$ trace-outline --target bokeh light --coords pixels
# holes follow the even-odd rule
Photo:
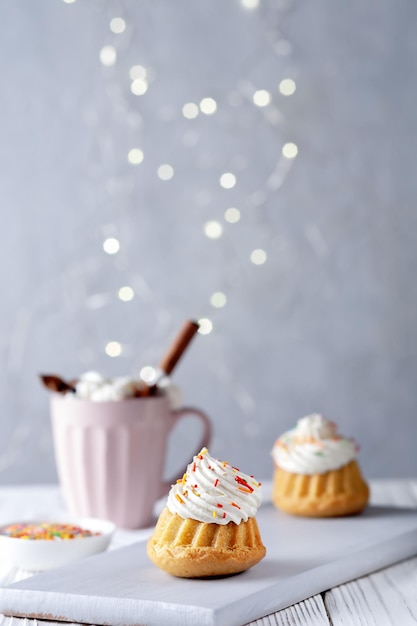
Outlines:
[[[124,302],[128,302],[131,301],[134,297],[134,291],[132,287],[128,286],[122,286],[118,291],[118,298]]]
[[[129,75],[132,80],[141,79],[145,79],[147,76],[147,71],[145,67],[141,65],[135,65],[131,67],[129,71]]]
[[[122,351],[122,347],[120,343],[116,341],[111,341],[106,344],[105,349],[106,354],[111,357],[117,357],[121,355]]]
[[[107,254],[112,255],[117,253],[120,249],[120,245],[119,240],[113,237],[111,237],[106,239],[103,243],[103,249]]]
[[[169,164],[163,164],[158,168],[157,173],[158,176],[161,180],[166,181],[171,180],[174,175],[174,171],[173,167]]]
[[[193,119],[197,117],[199,113],[199,108],[196,103],[191,102],[184,104],[184,105],[182,109],[183,116],[188,119]]]
[[[138,148],[132,148],[129,152],[127,157],[129,162],[133,165],[137,165],[143,162],[144,156],[144,154],[142,150]]]
[[[203,335],[206,335],[211,333],[213,329],[213,324],[211,320],[207,318],[202,318],[198,320],[199,325],[199,329],[198,332]]]
[[[225,306],[227,302],[227,298],[225,294],[222,292],[217,292],[213,293],[210,299],[210,303],[213,307],[217,308],[221,308]]]
[[[200,101],[200,108],[201,112],[207,115],[212,115],[217,109],[217,105],[216,101],[212,98],[208,97],[204,98]]]
[[[144,366],[140,371],[140,378],[147,383],[151,383],[155,380],[156,376],[156,371],[154,367],[150,366]]]
[[[282,153],[284,157],[288,159],[292,159],[296,157],[298,153],[298,148],[296,144],[291,142],[289,142],[284,145],[282,149]]]
[[[204,232],[207,237],[211,239],[217,239],[221,237],[223,233],[223,227],[218,221],[212,220],[207,222],[204,225]]]
[[[234,207],[229,207],[231,208],[226,209],[224,216],[226,221],[231,224],[236,223],[240,220],[241,216],[240,210]]]
[[[254,93],[253,98],[253,103],[259,107],[264,107],[270,104],[272,97],[271,98],[271,93],[266,90],[259,90]]]
[[[256,249],[251,252],[250,258],[251,262],[256,265],[261,265],[265,263],[267,259],[267,255],[264,249]]]
[[[220,184],[223,188],[228,189],[230,189],[234,187],[236,183],[236,179],[235,175],[229,172],[225,172],[227,173],[222,174],[220,178]]]
[[[130,89],[133,94],[139,96],[143,95],[147,92],[148,88],[148,83],[146,78],[137,78],[132,81]]]
[[[279,85],[279,90],[282,95],[289,96],[294,94],[296,90],[296,85],[294,81],[294,80],[288,78],[282,80]]]
[[[260,3],[260,0],[241,0],[241,4],[243,8],[250,10],[253,10],[258,8]]]
[[[110,29],[113,33],[118,34],[120,34],[124,32],[126,28],[126,23],[124,19],[119,17],[114,17],[110,22]]]
[[[99,57],[102,64],[109,67],[115,65],[117,57],[116,49],[112,46],[108,45],[101,48]]]

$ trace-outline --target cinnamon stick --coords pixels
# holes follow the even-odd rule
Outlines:
[[[66,382],[61,378],[55,375],[46,375],[40,374],[39,376],[42,382],[46,388],[52,391],[63,394],[70,392],[75,393],[76,390],[74,381]]]
[[[176,337],[159,365],[159,369],[166,375],[170,375],[181,357],[199,328],[198,322],[191,320],[187,320],[183,325],[179,333]]]

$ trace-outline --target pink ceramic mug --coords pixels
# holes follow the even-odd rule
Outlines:
[[[122,528],[138,529],[152,524],[154,503],[166,493],[179,476],[167,481],[163,480],[164,466],[169,435],[173,428],[184,416],[192,414],[202,422],[203,430],[201,440],[195,452],[208,445],[211,437],[211,424],[208,417],[200,410],[190,407],[172,410],[167,396],[132,398],[115,401],[97,402],[54,394],[51,399],[51,416],[56,464],[61,487],[68,510],[75,516],[104,518],[112,521]],[[188,454],[184,460],[184,470],[192,455]]]

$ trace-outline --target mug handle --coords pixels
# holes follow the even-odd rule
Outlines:
[[[203,432],[199,443],[196,450],[197,454],[203,447],[208,447],[211,439],[212,431],[212,425],[210,420],[204,412],[194,407],[183,407],[180,409],[172,411],[173,418],[171,424],[171,431],[179,421],[188,414],[193,414],[203,425]],[[160,490],[159,499],[166,495],[179,476],[178,472],[173,478],[162,482]]]

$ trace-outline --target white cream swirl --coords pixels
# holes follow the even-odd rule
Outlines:
[[[128,377],[107,378],[95,371],[90,371],[81,375],[75,387],[75,397],[78,398],[95,402],[118,401],[134,396],[137,382],[135,379]],[[72,399],[74,396],[71,394],[66,394],[67,398]]]
[[[276,465],[288,472],[307,475],[320,474],[340,468],[356,458],[358,447],[354,440],[338,435],[336,425],[319,414],[313,414],[299,420],[295,428],[285,433],[276,441],[272,451],[273,459]]]
[[[88,371],[81,375],[75,385],[75,394],[67,393],[64,397],[68,400],[72,400],[75,398],[97,402],[120,401],[134,397],[138,389],[143,383],[143,379],[126,376],[120,377],[108,378],[95,371]],[[165,375],[158,383],[158,389],[161,394],[167,396],[169,404],[172,410],[180,409],[182,405],[182,395],[179,387],[173,385],[169,377]]]
[[[173,485],[168,495],[167,507],[171,513],[175,513],[185,519],[193,519],[201,522],[225,525],[232,521],[237,524],[255,516],[262,499],[261,484],[252,476],[247,475],[231,465],[227,462],[214,459],[204,447],[188,466],[184,476]]]

